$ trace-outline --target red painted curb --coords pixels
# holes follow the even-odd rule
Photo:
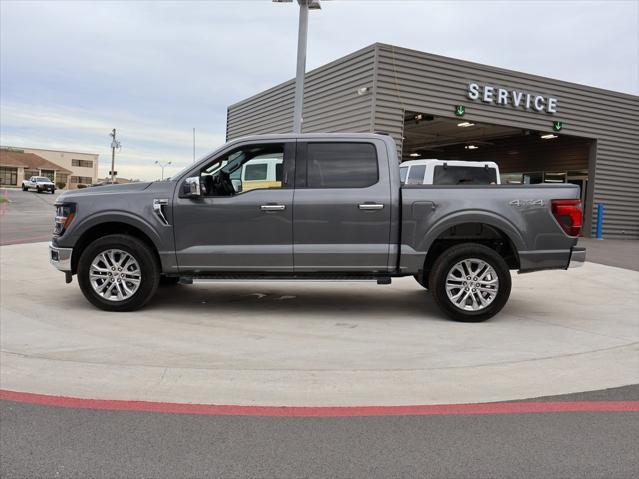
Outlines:
[[[266,406],[214,405],[118,400],[87,399],[0,390],[0,400],[69,408],[120,411],[155,412],[178,414],[252,416],[287,417],[353,417],[370,416],[453,415],[511,414],[574,412],[639,412],[639,401],[560,401],[538,402],[506,402],[467,404],[391,406],[286,407]]]

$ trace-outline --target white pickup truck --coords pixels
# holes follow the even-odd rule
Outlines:
[[[55,185],[49,178],[40,176],[32,176],[27,180],[23,180],[22,185],[22,190],[27,191],[30,189],[35,189],[39,193],[44,191],[48,191],[54,194],[56,189]]]
[[[400,180],[402,184],[411,185],[477,185],[500,184],[500,172],[496,163],[488,161],[449,161],[434,159],[405,160],[400,166]]]

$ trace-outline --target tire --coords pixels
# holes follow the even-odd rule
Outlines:
[[[37,192],[39,195],[42,191],[40,187],[36,187]]]
[[[22,191],[28,191],[28,188],[24,185],[22,185]]]
[[[160,279],[160,268],[156,257],[151,249],[140,239],[127,235],[114,234],[99,238],[88,245],[81,254],[77,268],[78,281],[82,292],[89,302],[102,310],[119,312],[136,310],[142,307],[155,295]],[[92,282],[89,271],[93,271],[100,275],[107,275],[103,281],[100,276]],[[111,251],[112,255],[107,255],[98,261],[98,254]],[[133,281],[138,277],[137,290]],[[121,266],[117,262],[121,262],[122,269],[112,269]],[[121,281],[114,281],[116,274]],[[98,292],[103,286],[102,295]],[[109,287],[108,282],[114,285]],[[97,266],[92,269],[92,264]]]
[[[176,276],[164,276],[163,274],[160,278],[159,284],[165,286],[173,285],[177,285],[179,281],[180,278]]]
[[[509,297],[511,289],[511,280],[509,268],[505,261],[499,254],[489,247],[475,243],[463,243],[452,247],[444,251],[436,260],[430,272],[428,283],[434,299],[439,308],[455,321],[468,322],[479,322],[487,320],[497,314],[505,305]],[[453,288],[449,288],[452,299],[447,290],[447,280]],[[462,270],[468,274],[470,268],[470,276],[462,277]],[[452,300],[460,297],[458,305]],[[480,279],[481,284],[475,282],[475,278]],[[473,277],[472,272],[481,275]],[[486,265],[493,270],[486,269]],[[460,288],[455,287],[458,283]]]
[[[55,194],[56,189],[54,188],[51,189],[51,194]]]

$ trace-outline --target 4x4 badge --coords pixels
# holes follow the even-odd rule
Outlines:
[[[525,206],[531,207],[536,206],[543,207],[545,202],[541,199],[536,199],[538,200],[513,200],[508,203],[512,206],[521,207],[527,207]]]

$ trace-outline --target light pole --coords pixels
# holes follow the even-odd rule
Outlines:
[[[297,0],[300,8],[299,19],[296,77],[293,125],[293,133],[302,133],[303,111],[304,83],[306,60],[308,23],[308,13],[309,9],[321,9],[320,0]],[[274,3],[290,3],[294,0],[273,0]]]
[[[164,168],[169,166],[172,162],[170,161],[164,164],[160,163],[159,161],[155,161],[155,164],[159,165],[161,168],[161,180],[163,180],[164,176]]]
[[[111,146],[112,150],[112,159],[110,175],[111,177],[111,183],[115,185],[115,178],[116,174],[115,169],[115,152],[116,148],[120,148],[121,146],[120,142],[116,138],[116,129],[114,128],[110,134],[112,138]]]

